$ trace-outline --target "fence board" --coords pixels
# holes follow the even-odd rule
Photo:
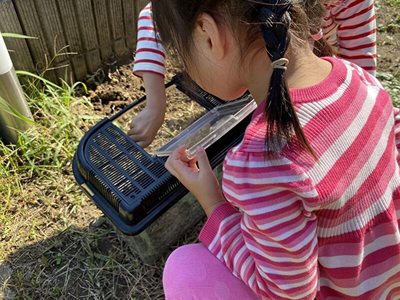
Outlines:
[[[123,2],[123,7],[125,27],[126,44],[129,50],[133,49],[135,47],[136,43],[137,19],[135,6],[135,2],[131,0],[122,0]]]
[[[137,19],[135,7],[135,2],[131,0],[123,0],[123,7],[125,26],[125,36],[135,35],[137,30],[136,25],[136,21]]]
[[[108,0],[110,16],[110,20],[112,32],[113,39],[116,40],[120,39],[124,37],[124,22],[123,17],[122,4],[121,0]]]
[[[0,31],[18,33],[39,38],[35,40],[13,39],[6,39],[7,46],[12,50],[11,56],[16,68],[42,73],[48,67],[70,66],[66,68],[47,71],[45,77],[53,81],[57,81],[57,77],[64,77],[67,71],[67,77],[82,81],[86,76],[87,72],[96,72],[103,62],[112,56],[113,52],[118,56],[126,55],[128,48],[133,49],[136,43],[137,17],[140,10],[147,4],[149,0],[0,0]],[[52,62],[52,66],[45,65],[55,56],[55,49],[59,50],[68,46],[64,51],[77,53],[74,55],[60,55]]]
[[[136,0],[136,5],[137,5],[136,7],[137,9],[136,15],[137,17],[140,12],[150,1],[146,0]]]
[[[106,0],[93,0],[93,7],[95,18],[96,25],[99,41],[99,45],[101,46],[106,45],[111,43],[111,39],[110,28],[109,20],[107,12],[108,11],[107,7]]]
[[[60,9],[60,14],[61,12],[60,19],[62,20],[64,31],[69,48],[68,49],[72,52],[80,52],[83,48],[79,32],[79,28],[76,19],[76,15],[74,7],[74,3],[70,0],[58,0],[58,4]]]
[[[67,45],[66,39],[64,33],[58,11],[57,4],[54,0],[35,0],[38,16],[39,17],[44,35],[51,57],[54,58],[55,64],[65,60],[65,57],[59,56],[55,57],[60,50]]]
[[[27,70],[31,72],[35,70],[33,62],[30,53],[26,40],[22,39],[9,38],[5,38],[5,42],[7,46],[10,51],[10,55],[14,65],[16,69]],[[5,1],[1,4],[0,15],[0,32],[8,33],[12,33],[23,34],[21,26],[19,22],[18,17],[13,4],[12,1]]]
[[[36,8],[33,1],[14,0],[14,5],[20,18],[21,25],[24,33],[29,36],[36,37],[39,39],[31,39],[27,40],[36,68],[38,72],[43,72],[46,67],[45,60],[47,56],[47,60],[51,57],[50,53],[47,48],[44,36],[37,13]]]
[[[96,28],[93,11],[91,3],[91,0],[75,0],[77,18],[79,23],[79,28],[81,35],[82,42],[85,50],[89,51],[94,49],[98,47],[98,42]]]

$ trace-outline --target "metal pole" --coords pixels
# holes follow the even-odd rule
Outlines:
[[[19,81],[16,74],[9,54],[0,32],[0,97],[10,104],[14,109],[27,118],[33,120],[32,115],[27,103]],[[18,139],[18,131],[23,131],[29,128],[29,124],[5,111],[0,108],[0,135],[6,143],[16,143]]]

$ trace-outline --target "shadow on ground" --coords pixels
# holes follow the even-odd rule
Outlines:
[[[149,299],[154,300],[163,299],[161,276],[165,260],[174,247],[153,265],[143,264],[135,254],[130,251],[124,240],[120,239],[111,225],[102,217],[92,225],[84,228],[72,226],[52,237],[37,243],[21,248],[16,252],[9,255],[6,261],[0,263],[0,281],[2,288],[0,294],[0,298],[9,299],[135,299],[140,300]],[[179,240],[178,245],[195,242],[202,224],[199,224]]]

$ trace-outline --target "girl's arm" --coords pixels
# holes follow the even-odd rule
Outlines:
[[[314,299],[317,291],[317,251],[316,218],[311,207],[307,207],[305,203],[317,203],[318,196],[310,179],[298,166],[279,156],[266,158],[263,152],[254,154],[231,153],[227,162],[224,166],[224,195],[235,205],[239,207],[240,211],[225,201],[215,177],[207,160],[204,150],[198,149],[198,168],[196,164],[197,159],[187,159],[184,151],[185,147],[180,147],[171,155],[166,164],[167,169],[183,183],[196,197],[206,212],[209,218],[201,233],[199,238],[217,258],[227,266],[235,276],[241,279],[259,295],[274,299]]]
[[[200,235],[200,239],[216,257],[220,259],[232,272],[236,276],[241,279],[258,294],[272,299],[314,299],[317,291],[318,276],[316,218],[311,208],[304,203],[315,203],[318,196],[309,177],[297,166],[288,160],[278,156],[265,160],[264,153],[252,154],[238,153],[230,156],[224,167],[224,191],[228,198],[241,209],[241,213],[228,203],[218,206],[208,220]]]
[[[138,38],[133,73],[137,76],[143,78],[147,97],[146,106],[138,115],[133,118],[130,124],[130,129],[127,134],[143,148],[148,146],[154,139],[163,122],[166,108],[166,96],[164,83],[165,65],[165,50],[162,45],[161,41],[157,40],[153,25],[151,9],[151,2],[140,12],[138,26]]]
[[[343,1],[330,1],[334,4],[327,5],[327,14],[325,19],[323,28],[324,34],[330,43],[335,37],[335,35],[330,36],[336,25],[338,25],[336,35],[338,50],[338,57],[348,60],[360,66],[374,76],[376,72],[376,19],[373,0],[345,0]]]

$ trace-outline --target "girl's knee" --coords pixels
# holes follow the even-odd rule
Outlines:
[[[194,244],[192,245],[187,245],[177,248],[168,258],[165,265],[163,275],[163,285],[166,299],[193,299],[191,294],[193,291],[193,285],[206,279],[206,269],[202,261],[205,255],[208,256],[208,250],[203,244]]]
[[[204,245],[200,244],[191,244],[182,246],[173,251],[167,260],[164,269],[164,278],[171,276],[176,278],[177,273],[192,273],[194,266],[198,265],[205,255],[209,255],[209,251]]]

